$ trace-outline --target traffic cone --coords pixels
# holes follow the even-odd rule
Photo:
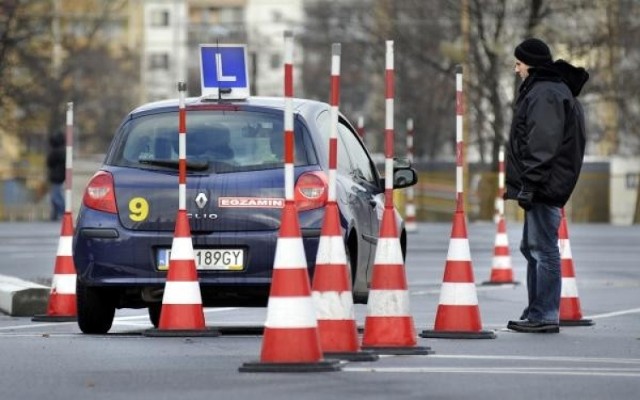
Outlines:
[[[157,329],[148,329],[142,333],[146,336],[176,337],[181,336],[219,336],[220,332],[215,329],[206,329],[200,290],[195,262],[189,223],[186,210],[180,209],[177,214],[175,229],[166,281],[163,296],[159,325]]]
[[[433,354],[429,347],[416,346],[417,341],[413,318],[410,312],[410,305],[402,251],[398,235],[394,209],[390,207],[385,207],[383,215],[373,268],[373,273],[367,307],[362,346],[364,350],[371,350],[379,354],[400,354],[404,355],[419,354]]]
[[[562,284],[559,317],[561,326],[590,326],[595,324],[591,319],[583,319],[578,292],[570,244],[566,219],[564,209],[562,209],[561,216],[561,221],[558,233],[558,244],[560,251]]]
[[[354,361],[376,361],[380,356],[371,352],[364,352],[360,350],[358,334],[353,304],[353,297],[351,288],[350,271],[347,265],[347,258],[340,226],[338,204],[334,201],[326,204],[325,213],[318,249],[312,286],[312,292],[318,323],[318,329],[321,349],[325,357]]]
[[[239,372],[311,372],[336,371],[341,368],[338,360],[323,360],[318,331],[318,326],[312,298],[306,260],[295,202],[286,199],[282,214],[279,236],[276,245],[276,251],[261,352],[260,361],[245,363],[239,368]]]
[[[71,212],[64,212],[62,220],[61,232],[57,252],[54,271],[48,305],[46,314],[33,316],[31,321],[46,322],[68,322],[77,320],[76,287],[76,272],[72,254],[72,244],[74,231],[73,224],[73,218]]]
[[[514,282],[509,244],[504,216],[499,215],[497,221],[497,230],[494,243],[494,254],[492,260],[492,266],[490,280],[483,282],[483,285],[519,284],[515,280]]]
[[[419,335],[425,338],[456,338],[479,339],[492,339],[496,337],[494,331],[483,331],[482,327],[474,279],[464,212],[455,211],[452,230],[438,308],[435,323],[433,330],[425,330]]]

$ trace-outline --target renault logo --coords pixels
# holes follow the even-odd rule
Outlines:
[[[202,192],[198,194],[195,199],[195,202],[199,209],[203,209],[206,205],[208,201],[207,197],[205,193]]]

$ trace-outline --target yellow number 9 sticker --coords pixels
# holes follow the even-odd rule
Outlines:
[[[139,197],[135,197],[130,200],[129,205],[129,209],[131,213],[129,215],[130,219],[136,222],[140,222],[145,220],[148,216],[149,210],[149,205],[146,199]]]

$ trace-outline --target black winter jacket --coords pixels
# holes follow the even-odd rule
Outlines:
[[[514,110],[514,114],[507,147],[506,178],[506,198],[515,200],[520,189],[535,193],[532,201],[562,208],[568,200],[577,182],[583,162],[586,140],[584,114],[581,103],[576,99],[590,75],[582,68],[577,68],[561,59],[551,64],[529,69],[529,74],[520,87]]]

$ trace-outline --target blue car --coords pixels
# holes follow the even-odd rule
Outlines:
[[[282,98],[251,97],[241,101],[213,101],[202,98],[189,98],[186,102],[187,211],[204,307],[228,306],[245,307],[266,306],[284,197],[283,134],[284,102]],[[78,324],[82,332],[99,334],[110,331],[116,308],[148,308],[151,323],[158,325],[178,206],[178,101],[174,100],[151,103],[135,109],[126,117],[116,133],[102,165],[86,186],[76,225],[73,252],[77,275]],[[338,135],[337,198],[352,277],[354,302],[366,304],[384,199],[384,181],[357,133],[346,118],[340,116]],[[330,118],[330,105],[317,101],[294,99],[295,196],[309,272],[313,273],[327,195]],[[405,160],[397,160],[394,172],[394,188],[403,188],[417,183],[416,173]],[[406,235],[402,221],[398,214],[401,245],[405,252]]]

